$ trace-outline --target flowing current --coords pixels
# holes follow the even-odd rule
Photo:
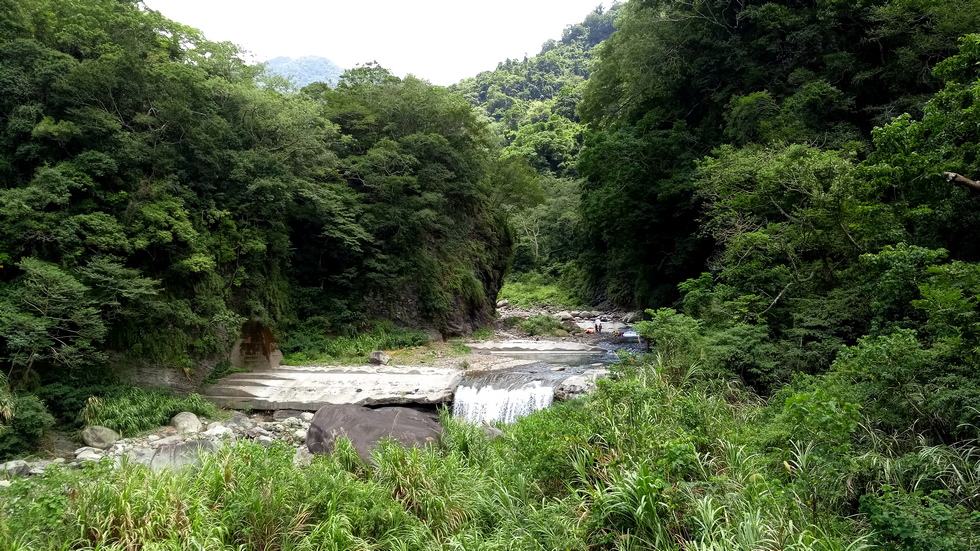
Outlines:
[[[512,423],[520,417],[545,408],[551,405],[554,395],[554,388],[539,381],[532,381],[519,388],[496,388],[492,384],[480,387],[466,386],[461,385],[456,390],[453,408],[453,416],[475,423],[486,422],[497,422]]]

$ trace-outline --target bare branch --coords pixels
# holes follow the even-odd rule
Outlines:
[[[980,192],[980,182],[969,179],[959,174],[951,172],[945,172],[944,175],[948,183],[949,182],[959,184],[969,188],[974,191]]]

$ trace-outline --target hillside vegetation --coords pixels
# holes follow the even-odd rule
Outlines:
[[[369,64],[346,72],[335,88],[317,82],[297,93],[261,86],[233,49],[129,2],[0,1],[0,343],[10,381],[0,386],[0,451],[22,448],[43,433],[55,396],[82,402],[114,352],[191,370],[200,357],[223,354],[244,320],[258,320],[279,330],[292,354],[331,354],[330,337],[396,326],[465,333],[490,320],[504,277],[522,298],[544,290],[566,304],[604,304],[645,310],[637,329],[653,346],[651,355],[625,357],[595,394],[524,418],[496,438],[447,418],[444,441],[422,452],[385,444],[367,466],[347,449],[298,470],[284,451],[238,446],[181,475],[152,474],[135,465],[86,475],[57,471],[1,491],[0,542],[11,548],[422,549],[969,550],[978,548],[980,385],[980,33],[980,0],[746,1],[637,0],[596,10],[531,59],[510,61],[446,90]]]
[[[227,353],[244,320],[259,320],[284,336],[354,334],[380,318],[454,335],[487,323],[510,255],[511,235],[495,191],[498,149],[488,128],[461,97],[412,77],[401,79],[372,64],[346,72],[334,89],[319,83],[297,94],[256,85],[256,69],[243,64],[232,44],[208,42],[199,32],[142,9],[137,2],[36,0],[4,0],[0,14],[0,307],[0,356],[13,384],[30,386],[82,377],[105,365],[108,351],[164,367],[194,369],[199,358]]]

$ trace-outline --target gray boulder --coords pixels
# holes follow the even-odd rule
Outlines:
[[[224,422],[224,425],[237,432],[246,433],[255,426],[255,422],[251,420],[248,416],[239,412],[235,412],[231,418]]]
[[[1,464],[0,465],[0,476],[17,477],[27,476],[31,470],[31,466],[26,461],[20,460],[14,460]]]
[[[113,445],[120,437],[118,433],[106,427],[100,426],[87,426],[81,433],[82,438],[86,445],[95,448],[102,449],[106,449]]]
[[[509,305],[509,301],[507,298],[497,301],[496,306],[497,308],[501,308]]]
[[[203,433],[202,432],[203,436],[211,438],[219,438],[227,436],[233,436],[234,432],[233,430],[223,425],[219,424],[214,424],[208,428],[208,430]]]
[[[629,312],[624,314],[622,318],[622,322],[628,324],[634,323],[638,321],[642,320],[643,312]]]
[[[391,360],[391,358],[388,354],[383,351],[378,350],[370,353],[369,362],[373,364],[380,365],[388,365]]]
[[[170,424],[177,430],[179,434],[190,434],[200,432],[202,428],[202,424],[199,418],[194,413],[188,412],[181,412],[174,416]]]
[[[554,317],[561,321],[574,321],[574,316],[570,312],[566,311],[562,311],[554,315]]]
[[[295,450],[293,460],[293,464],[297,467],[304,468],[309,466],[312,462],[314,455],[305,446],[301,446]]]
[[[97,448],[91,447],[84,447],[76,450],[74,455],[76,460],[80,462],[96,462],[100,460],[105,456],[103,451]]]
[[[442,431],[435,414],[429,414],[407,407],[383,407],[374,409],[362,406],[344,404],[323,406],[315,415],[307,432],[306,445],[312,453],[332,453],[337,437],[345,437],[350,440],[360,457],[366,462],[371,461],[371,451],[376,447],[379,440],[388,437],[394,438],[407,446],[423,446],[437,441]]]
[[[605,369],[590,369],[579,375],[574,375],[564,380],[555,390],[554,398],[558,400],[569,400],[577,398],[594,390],[596,386],[595,381],[608,376],[608,371]]]
[[[166,469],[178,469],[190,465],[197,464],[200,453],[214,451],[217,445],[207,440],[195,440],[158,448],[148,463],[151,469],[155,470]]]

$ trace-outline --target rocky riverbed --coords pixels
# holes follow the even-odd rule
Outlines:
[[[250,439],[267,446],[279,442],[295,448],[295,462],[303,463],[313,458],[305,444],[313,413],[284,410],[274,412],[248,415],[236,411],[228,419],[218,420],[201,419],[189,411],[178,414],[169,425],[132,438],[121,438],[115,432],[103,427],[87,427],[81,434],[86,443],[72,452],[61,450],[67,456],[46,460],[15,460],[0,464],[0,486],[8,486],[17,478],[40,474],[53,465],[78,469],[88,463],[106,460],[118,464],[127,461],[146,465],[152,469],[177,468],[196,462],[200,453],[216,450],[221,444],[242,439]]]
[[[444,403],[449,401],[460,376],[522,368],[540,362],[539,353],[584,354],[602,353],[623,345],[613,343],[613,332],[640,318],[638,314],[617,312],[528,310],[501,305],[493,339],[466,341],[474,353],[461,357],[445,358],[434,366],[395,366],[379,368],[369,366],[335,367],[334,371],[347,378],[360,373],[376,378],[390,371],[400,378],[411,375],[438,381],[437,390],[427,390],[411,383],[395,392],[387,392],[383,400],[367,399],[362,387],[345,380],[348,399],[322,402],[340,404],[412,404],[414,395],[425,398],[419,403]],[[10,485],[16,478],[40,474],[52,466],[79,467],[91,462],[110,461],[118,464],[128,461],[146,465],[153,469],[174,468],[196,462],[200,453],[210,451],[227,442],[248,439],[270,446],[277,442],[294,447],[296,463],[307,462],[313,457],[307,446],[307,435],[315,415],[311,412],[280,408],[250,415],[235,411],[228,419],[200,419],[190,413],[178,414],[170,425],[135,437],[121,438],[109,429],[88,426],[82,433],[86,445],[67,449],[64,438],[50,459],[8,461],[0,465],[0,486]],[[529,337],[506,322],[508,317],[525,319],[542,314],[552,315],[565,323],[569,335],[561,337]],[[556,398],[561,399],[573,398],[592,390],[595,379],[606,376],[601,364],[590,364],[583,373],[571,374],[564,383],[556,386]],[[605,333],[586,332],[597,320],[604,324]],[[315,367],[293,368],[298,372],[317,372]],[[297,379],[289,385],[303,389],[303,383]]]

